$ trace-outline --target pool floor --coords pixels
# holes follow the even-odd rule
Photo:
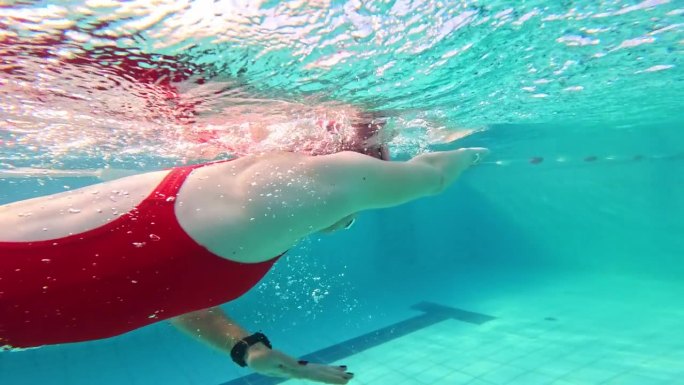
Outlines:
[[[494,320],[478,325],[453,319],[448,319],[335,362],[348,365],[355,374],[354,384],[374,384],[401,385],[405,384],[538,385],[548,384],[561,385],[651,385],[680,384],[684,374],[684,330],[681,326],[684,319],[684,309],[681,305],[681,284],[601,276],[586,276],[580,279],[570,279],[518,297],[506,297],[481,303],[478,310],[496,316]],[[305,381],[291,380],[282,383],[289,385],[311,384]],[[624,287],[632,287],[633,291],[625,293]],[[612,291],[610,287],[622,289]]]

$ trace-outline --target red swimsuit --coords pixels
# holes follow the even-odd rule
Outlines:
[[[28,242],[0,242],[0,347],[31,347],[112,337],[161,320],[224,303],[242,295],[255,285],[269,270],[278,257],[265,262],[248,264],[226,260],[212,253],[192,239],[180,226],[174,212],[174,199],[189,172],[202,165],[174,168],[154,191],[132,211],[96,229],[58,239]]]

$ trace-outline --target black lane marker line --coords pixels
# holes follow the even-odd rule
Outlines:
[[[422,311],[424,313],[391,325],[313,352],[302,357],[300,359],[318,363],[327,364],[361,352],[371,348],[448,319],[454,319],[464,322],[479,325],[495,319],[496,317],[441,305],[429,302],[421,302],[412,306],[411,309]],[[269,377],[254,373],[220,384],[221,385],[276,385],[288,379]]]

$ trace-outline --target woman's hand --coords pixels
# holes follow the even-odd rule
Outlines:
[[[246,354],[245,360],[248,366],[254,371],[264,375],[280,377],[304,379],[319,382],[331,384],[347,384],[349,380],[353,377],[353,373],[346,372],[346,366],[333,366],[317,364],[310,364],[305,361],[299,361],[277,350],[272,350],[260,343],[250,346]]]

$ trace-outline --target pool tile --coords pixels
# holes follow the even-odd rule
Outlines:
[[[474,377],[478,377],[483,376],[495,370],[501,366],[499,363],[494,362],[490,361],[481,360],[470,364],[459,370],[462,372],[471,375]]]
[[[555,360],[545,363],[534,370],[540,373],[545,374],[553,378],[558,378],[566,375],[584,366],[575,362],[567,361],[561,359],[559,360]]]
[[[420,368],[419,366],[406,368],[407,369],[402,372],[412,376],[415,378],[419,379],[421,383],[428,384],[436,384],[440,383],[441,379],[452,373],[453,371],[452,369],[438,365],[434,365],[427,368]]]
[[[455,385],[466,384],[475,379],[476,378],[463,372],[455,371],[451,371],[448,375],[444,377],[440,380],[440,384],[449,385]]]
[[[481,378],[485,380],[494,384],[501,385],[505,385],[510,383],[516,378],[528,372],[526,370],[511,366],[502,365],[481,376]]]
[[[668,381],[633,373],[627,373],[611,379],[601,384],[602,385],[669,385],[671,382]]]
[[[621,373],[608,370],[606,370],[600,367],[586,366],[570,373],[562,378],[562,379],[570,382],[583,383],[600,384],[613,378],[617,377]]]
[[[550,385],[555,379],[549,376],[540,373],[532,372],[528,372],[524,374],[513,379],[510,383],[512,385]]]

